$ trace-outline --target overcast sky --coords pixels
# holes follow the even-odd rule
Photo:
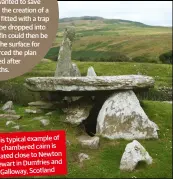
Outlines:
[[[106,18],[120,19],[136,21],[151,25],[172,26],[172,1],[78,1],[58,1],[59,7],[59,14],[60,18],[69,17],[91,16],[100,16]]]

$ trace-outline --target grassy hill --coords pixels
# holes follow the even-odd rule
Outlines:
[[[77,60],[86,61],[90,61],[109,60],[111,57],[115,59],[119,56],[121,56],[116,60],[121,59],[125,59],[122,61],[129,61],[136,60],[133,58],[139,57],[135,59],[141,59],[145,62],[159,62],[159,55],[168,51],[172,50],[172,28],[170,27],[150,26],[139,22],[135,22],[126,20],[112,19],[106,19],[99,17],[92,17],[87,16],[83,17],[75,18],[76,17],[60,19],[58,28],[57,37],[53,43],[53,48],[49,50],[48,55],[47,53],[46,58],[56,59],[59,51],[59,47],[62,41],[63,35],[63,31],[66,26],[75,26],[76,32],[76,38],[73,45],[73,51],[72,55],[73,59]]]

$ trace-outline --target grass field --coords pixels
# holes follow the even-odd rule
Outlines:
[[[152,62],[159,63],[159,55],[166,52],[170,51],[172,48],[172,27],[160,27],[150,26],[140,23],[131,21],[102,19],[88,20],[81,19],[71,18],[72,19],[60,20],[59,24],[59,28],[57,33],[57,37],[53,43],[53,47],[58,47],[59,47],[62,41],[64,27],[74,25],[75,26],[76,32],[76,38],[73,44],[73,59],[79,60],[81,57],[87,60],[95,60],[102,57],[107,58],[111,55],[112,52],[117,52],[125,55],[132,59],[136,57],[146,58],[146,62]],[[56,48],[49,51],[45,58],[54,58],[58,54]]]
[[[124,62],[84,62],[74,61],[80,69],[82,76],[86,76],[88,67],[93,66],[98,76],[121,75],[136,74],[141,73],[139,74],[151,76],[154,78],[155,82],[155,87],[151,93],[146,93],[142,99],[157,100],[170,100],[170,97],[167,97],[163,92],[163,94],[156,92],[159,87],[164,88],[162,87],[167,87],[171,88],[172,86],[172,66],[167,64],[142,63]],[[31,92],[26,89],[23,84],[24,84],[26,78],[32,77],[47,76],[54,76],[54,74],[56,67],[56,62],[51,60],[47,61],[49,62],[42,62],[37,65],[31,72],[25,74],[25,75],[6,81],[4,81],[0,82],[0,95],[1,101],[12,100],[18,104],[27,105],[28,103],[39,99],[40,97],[38,93]]]
[[[172,85],[172,66],[167,64],[162,64],[142,63],[138,63],[130,62],[132,63],[124,62],[84,62],[72,61],[75,62],[80,70],[82,76],[86,76],[88,67],[93,66],[98,76],[106,76],[121,75],[136,74],[141,73],[142,75],[146,75],[151,76],[155,79],[155,83],[156,87],[162,86],[166,86],[171,87]],[[53,76],[56,69],[56,62],[52,61],[47,62],[49,63],[41,63],[39,64],[29,73],[26,75],[37,76]]]
[[[139,99],[144,110],[150,119],[158,125],[159,129],[159,140],[139,140],[149,153],[153,159],[153,163],[149,166],[143,165],[139,165],[134,172],[123,172],[119,170],[120,161],[126,145],[132,141],[118,140],[110,140],[100,137],[100,148],[96,150],[81,148],[76,138],[80,135],[84,133],[80,128],[63,122],[65,115],[59,108],[52,116],[49,116],[50,124],[45,127],[41,126],[40,121],[32,119],[38,116],[43,116],[46,114],[26,114],[24,111],[29,102],[40,100],[40,94],[28,91],[24,85],[25,79],[31,77],[39,77],[54,76],[57,62],[50,60],[42,61],[29,72],[19,77],[6,81],[0,81],[0,108],[5,101],[13,100],[17,114],[21,115],[22,119],[15,121],[21,127],[19,131],[28,131],[65,130],[67,138],[71,144],[67,146],[68,176],[55,176],[56,178],[172,178],[172,105],[168,103],[157,100],[167,100],[167,98],[162,97],[160,92],[158,92],[158,88],[162,87],[172,87],[172,65],[164,64],[159,64],[158,56],[163,53],[172,49],[172,33],[171,28],[163,27],[156,27],[148,26],[144,24],[136,22],[117,20],[106,20],[98,17],[94,20],[70,18],[72,19],[64,19],[60,20],[58,35],[53,44],[53,48],[51,48],[46,56],[47,58],[56,60],[59,50],[58,46],[61,42],[64,28],[68,25],[74,25],[76,28],[76,39],[73,46],[73,60],[79,68],[82,76],[86,76],[88,67],[93,66],[98,76],[128,75],[137,74],[152,76],[155,81],[154,91],[144,98],[146,100]],[[114,52],[121,53],[127,55],[131,60],[135,57],[142,56],[147,58],[146,63],[127,62],[94,62],[95,58],[108,57]],[[0,119],[0,132],[12,132],[16,130],[6,125],[6,119]],[[90,156],[90,160],[84,161],[82,168],[78,160],[78,153],[85,153]],[[82,57],[87,60],[84,63],[78,60]],[[54,178],[54,176],[49,176],[50,178]],[[48,177],[39,177],[43,179]],[[154,63],[147,63],[148,62],[156,62]]]
[[[48,126],[44,127],[41,126],[39,120],[33,120],[33,117],[40,115],[32,115],[23,113],[25,108],[19,105],[15,106],[16,112],[24,117],[16,122],[21,126],[20,131],[31,131],[54,130],[58,130],[62,129],[66,131],[66,135],[71,144],[71,145],[67,147],[68,174],[68,175],[62,177],[67,178],[108,178],[134,178],[132,177],[141,178],[172,178],[172,106],[173,105],[161,102],[143,101],[143,106],[144,110],[151,120],[155,122],[160,128],[158,140],[138,140],[146,149],[149,153],[153,159],[153,164],[149,166],[143,165],[139,165],[134,172],[123,172],[119,170],[119,166],[122,155],[124,151],[125,147],[130,141],[120,140],[111,140],[100,138],[100,145],[99,149],[95,150],[90,149],[82,148],[77,141],[76,137],[84,133],[82,130],[76,127],[69,124],[63,122],[64,115],[61,111],[57,111],[53,116],[49,117],[50,123]],[[86,153],[90,156],[90,160],[84,161],[84,164],[82,168],[80,166],[77,157],[80,152]],[[6,119],[0,121],[0,132],[10,132],[15,131],[9,127],[5,127]],[[56,176],[54,177],[60,178],[60,176]],[[40,114],[41,116],[45,114]]]

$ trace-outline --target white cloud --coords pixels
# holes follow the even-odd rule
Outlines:
[[[137,21],[150,25],[155,25],[172,26],[172,1],[58,1],[59,7],[59,14],[60,18],[69,17],[91,16],[100,16],[106,18],[124,19],[127,20]]]

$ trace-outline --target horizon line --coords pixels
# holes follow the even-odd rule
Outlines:
[[[144,22],[137,21],[126,19],[113,18],[109,18],[98,16],[96,16],[92,15],[94,16],[85,15],[83,16],[72,16],[64,17],[60,17],[59,20],[69,18],[74,18],[89,17],[96,17],[104,19],[115,20],[121,20],[135,22],[141,23],[145,25],[157,27],[172,27],[172,25],[151,25],[143,23]]]

